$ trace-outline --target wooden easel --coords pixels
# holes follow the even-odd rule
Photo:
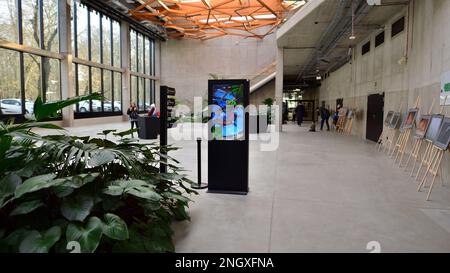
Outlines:
[[[433,142],[427,139],[425,139],[425,141],[427,144],[420,166],[416,174],[415,179],[416,180],[418,180],[420,173],[423,167],[427,167],[428,170],[433,162],[434,157],[433,156]],[[444,109],[444,106],[441,106],[440,114],[442,114]]]
[[[390,128],[389,126],[389,130],[386,142],[385,150],[387,146],[388,148],[389,146],[388,151],[388,155],[390,155],[391,153],[391,149],[394,144],[394,140],[396,133],[396,128]],[[403,108],[403,101],[400,107],[400,115],[401,115]],[[395,150],[395,145],[394,147],[394,151],[393,149],[392,154],[396,151]],[[400,139],[400,136],[399,137]]]
[[[389,127],[384,124],[383,125],[383,129],[376,146],[377,150],[380,151],[383,147],[385,138],[387,138],[387,132],[389,131]]]
[[[403,133],[403,137],[400,142],[400,144],[398,148],[398,151],[396,155],[394,163],[395,162],[396,162],[399,157],[399,167],[401,167],[401,163],[402,163],[405,152],[407,145],[412,133],[412,128],[407,128],[409,129],[405,129]],[[413,108],[419,108],[420,102],[420,96],[418,96],[415,103]],[[408,117],[409,116],[404,117],[407,119]],[[413,124],[414,126],[415,122],[415,120]],[[405,122],[407,121],[402,121]]]
[[[431,158],[433,158],[430,165],[428,165],[427,170],[420,184],[419,185],[417,190],[420,192],[422,188],[426,185],[426,182],[428,174],[431,174],[433,178],[428,192],[426,200],[429,201],[430,197],[436,178],[438,174],[441,170],[441,165],[445,150],[442,149],[433,145],[431,154]]]
[[[424,138],[416,138],[412,149],[405,166],[405,170],[407,170],[410,162],[411,162],[411,159],[415,159],[413,161],[413,164],[410,175],[412,177],[417,163],[420,159],[420,153],[422,146],[424,142]],[[431,105],[427,114],[430,116],[435,103],[435,99],[433,99],[433,101]],[[400,168],[401,166],[401,161],[400,163]]]
[[[336,126],[336,132],[341,133],[343,133],[345,129],[346,117],[344,116],[339,116]]]
[[[350,135],[351,135],[352,131],[352,129],[353,121],[354,117],[349,117],[347,120],[346,125],[345,123],[345,128],[344,133]]]

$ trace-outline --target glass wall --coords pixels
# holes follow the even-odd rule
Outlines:
[[[93,113],[97,116],[99,114],[122,114],[121,83],[121,72],[114,68],[120,68],[121,64],[120,45],[120,24],[113,19],[97,11],[82,4],[78,1],[74,0],[73,5],[73,14],[78,15],[72,18],[74,55],[76,84],[74,92],[78,95],[84,95],[94,93],[101,93],[104,97],[104,101],[94,100],[87,102],[81,102],[75,109],[76,113],[76,117],[86,117]],[[87,66],[84,61],[89,61]]]
[[[131,77],[131,92],[130,96],[131,102],[136,103],[140,112],[148,111],[152,103],[154,103],[155,97],[155,82],[154,78],[155,74],[155,65],[154,40],[132,29],[130,31],[130,67],[132,76]]]
[[[45,103],[61,100],[61,60],[66,56],[60,53],[60,43],[67,37],[60,37],[59,25],[65,25],[59,15],[59,3],[66,3],[60,0],[0,0],[0,107],[2,115],[22,115],[33,112],[34,101],[39,95]],[[73,106],[75,118],[115,115],[122,115],[122,73],[121,26],[114,15],[109,16],[90,7],[77,0],[71,0],[70,10],[71,42],[73,56],[72,65],[73,78],[69,79],[73,84],[74,95],[86,95],[97,92],[103,95],[104,99],[100,101],[86,101]],[[150,37],[130,27],[130,51],[125,53],[130,59],[131,88],[130,99],[137,104],[140,111],[147,111],[155,98],[155,41]]]
[[[58,0],[0,0],[0,39],[39,50],[43,53],[27,53],[20,46],[12,49],[0,48],[0,106],[3,115],[20,115],[33,112],[34,101],[39,95],[45,101],[59,100],[61,96],[60,85],[60,62],[58,57],[48,57],[55,53],[59,53],[58,10]]]

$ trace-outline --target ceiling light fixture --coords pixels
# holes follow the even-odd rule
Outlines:
[[[351,32],[351,36],[348,38],[351,40],[355,40],[356,38],[354,31],[354,20],[355,16],[354,11],[354,1],[352,0],[351,7],[352,5],[352,16],[351,21],[352,19],[352,24],[351,28],[352,28]]]

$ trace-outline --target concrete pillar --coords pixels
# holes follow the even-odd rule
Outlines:
[[[60,73],[61,71],[60,79],[61,95],[61,99],[66,99],[75,96],[75,93],[73,84],[73,80],[72,61],[73,57],[72,53],[71,34],[71,1],[63,0],[59,0],[59,25],[60,47],[60,52],[63,57],[60,62]],[[65,127],[69,127],[73,126],[74,122],[74,110],[72,106],[64,108],[62,111],[63,119],[62,125]]]
[[[128,22],[122,20],[121,25],[121,42],[120,40],[121,48],[121,58],[122,68],[124,71],[122,74],[122,101],[123,105],[122,106],[123,120],[126,121],[129,119],[126,113],[129,106],[131,102],[130,101],[131,93],[130,70],[130,27]]]
[[[278,114],[277,128],[279,132],[282,132],[282,120],[283,98],[283,82],[284,78],[283,67],[283,48],[277,48],[276,65],[276,70],[275,91],[275,98],[279,113]]]

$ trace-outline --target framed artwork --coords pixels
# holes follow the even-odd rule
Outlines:
[[[392,120],[393,114],[394,116],[394,111],[389,111],[384,122],[386,126],[389,126]]]
[[[401,114],[399,112],[395,112],[393,115],[391,122],[389,126],[391,128],[395,129],[399,129],[401,124]]]
[[[430,115],[425,115],[421,117],[416,129],[415,136],[415,137],[419,139],[423,139],[425,136],[427,132],[431,119],[432,116]]]
[[[443,150],[447,150],[448,147],[450,142],[450,118],[446,117],[445,117],[442,122],[439,132],[437,135],[436,139],[434,140],[433,144]]]
[[[431,118],[427,132],[425,136],[426,139],[430,141],[434,141],[437,136],[439,132],[440,127],[444,118],[444,116],[442,115],[433,115]]]
[[[409,110],[405,119],[403,126],[404,129],[411,129],[413,126],[416,119],[417,114],[419,110],[418,108],[413,108]]]
[[[352,119],[354,115],[354,111],[351,109],[350,108],[347,112],[347,117],[348,119]]]

